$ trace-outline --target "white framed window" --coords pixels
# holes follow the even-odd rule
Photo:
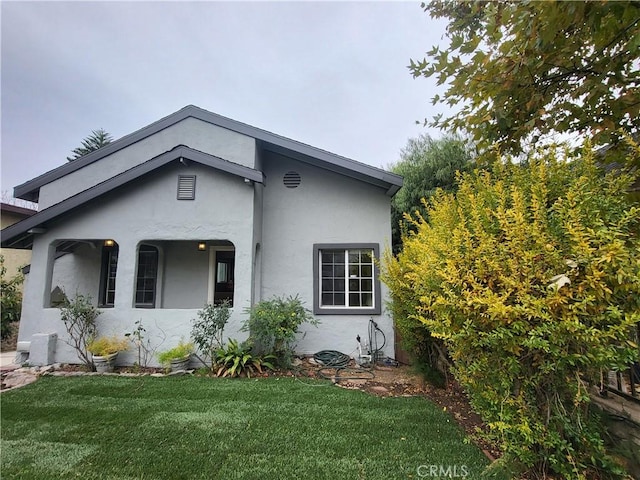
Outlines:
[[[379,314],[381,310],[380,299],[380,287],[375,259],[379,256],[379,244],[318,244],[314,245],[314,314]]]

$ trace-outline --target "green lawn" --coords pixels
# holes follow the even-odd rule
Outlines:
[[[3,480],[11,478],[39,479],[60,478],[107,479],[329,479],[373,479],[434,478],[430,465],[468,473],[467,479],[478,478],[488,462],[479,449],[464,441],[464,435],[451,418],[437,407],[422,398],[378,398],[359,391],[346,390],[323,383],[288,379],[214,379],[194,377],[139,378],[93,377],[44,377],[33,385],[1,394],[1,475]]]

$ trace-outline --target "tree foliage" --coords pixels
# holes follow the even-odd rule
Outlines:
[[[221,304],[215,305],[211,303],[207,303],[202,309],[197,312],[198,318],[193,320],[191,335],[196,346],[199,352],[203,354],[208,362],[210,370],[213,371],[215,366],[217,350],[223,347],[224,341],[223,337],[224,329],[231,315],[231,305],[229,300],[224,300]]]
[[[83,156],[107,145],[113,141],[111,135],[101,128],[97,130],[93,130],[89,136],[82,140],[81,146],[74,149],[72,151],[73,156],[67,158],[68,161],[74,161]]]
[[[530,155],[527,162],[519,165],[497,161],[490,172],[479,170],[463,176],[457,194],[438,192],[427,211],[429,223],[418,216],[414,221],[417,231],[405,235],[403,251],[395,258],[389,250],[384,259],[383,278],[390,288],[395,308],[424,323],[434,336],[443,339],[455,364],[454,373],[469,394],[473,406],[489,426],[491,436],[502,445],[506,462],[512,461],[538,472],[554,472],[568,479],[588,478],[595,471],[614,473],[619,470],[606,454],[598,424],[589,413],[588,381],[597,383],[601,369],[623,368],[640,356],[632,334],[640,321],[640,208],[630,204],[625,193],[632,181],[632,174],[616,171],[602,175],[589,148],[583,154],[569,162],[550,153]]]
[[[484,146],[497,142],[504,151],[519,152],[527,142],[554,132],[592,135],[594,144],[616,143],[619,129],[631,134],[638,133],[640,125],[640,1],[543,2],[531,1],[477,1],[435,0],[421,5],[434,18],[448,19],[447,37],[450,44],[445,48],[434,47],[423,60],[411,61],[409,68],[414,76],[436,77],[438,83],[449,85],[442,99],[437,94],[432,101],[462,106],[458,112],[446,118],[435,118],[434,124],[450,130],[469,130],[478,144]]]
[[[392,222],[393,244],[397,251],[401,244],[401,231],[405,228],[410,228],[410,224],[403,218],[405,213],[413,214],[417,211],[424,215],[425,211],[422,198],[430,198],[438,188],[448,191],[455,191],[457,171],[465,171],[470,167],[472,160],[472,153],[470,145],[458,136],[446,136],[440,139],[433,139],[426,134],[410,140],[402,151],[400,160],[390,168],[393,172],[403,176],[404,180],[403,188],[392,198]]]
[[[0,297],[1,301],[0,308],[0,338],[4,338],[10,334],[12,330],[12,324],[20,320],[22,301],[22,294],[19,286],[23,283],[24,277],[21,273],[10,278],[7,278],[7,271],[4,265],[4,256],[0,254]]]

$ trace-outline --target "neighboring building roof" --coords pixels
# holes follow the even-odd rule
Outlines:
[[[245,166],[239,165],[209,154],[180,145],[172,149],[90,188],[70,197],[23,220],[2,230],[2,247],[19,248],[31,248],[33,234],[39,229],[46,228],[47,223],[77,208],[94,199],[135,180],[148,173],[173,162],[191,161],[223,171],[257,183],[264,183],[264,177],[263,173]]]
[[[1,201],[0,206],[0,210],[3,212],[7,212],[15,214],[20,216],[27,217],[31,216],[37,213],[37,210],[33,209],[10,204]]]
[[[272,133],[216,114],[192,105],[189,105],[176,112],[78,159],[63,165],[15,187],[13,196],[32,201],[38,201],[40,187],[101,159],[175,124],[187,118],[192,117],[203,121],[256,139],[258,148],[282,154],[292,158],[385,188],[390,196],[394,195],[402,185],[402,177],[378,168],[355,161]]]

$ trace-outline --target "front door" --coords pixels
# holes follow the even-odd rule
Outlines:
[[[214,303],[219,304],[226,300],[228,300],[231,305],[233,305],[234,283],[234,275],[235,251],[216,251],[215,272]]]

